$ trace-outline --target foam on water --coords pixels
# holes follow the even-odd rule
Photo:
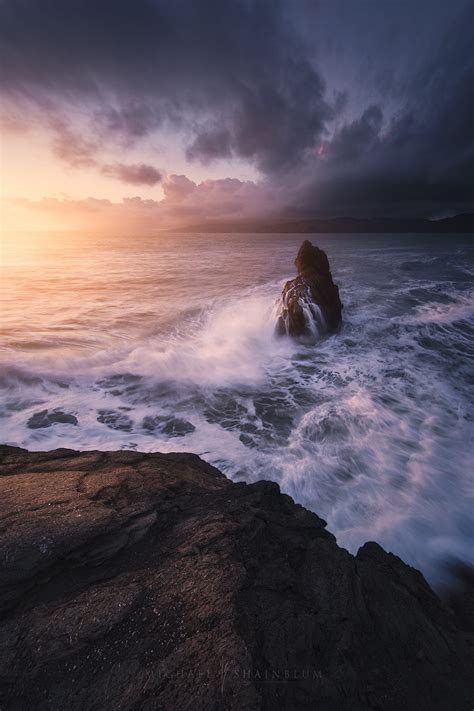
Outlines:
[[[3,352],[2,441],[40,451],[57,447],[175,451],[195,451],[236,479],[274,478],[287,493],[325,518],[341,544],[353,552],[367,540],[375,540],[421,569],[435,585],[446,579],[446,563],[455,559],[473,563],[473,481],[474,301],[472,247],[466,242],[450,252],[442,242],[420,243],[414,235],[400,246],[399,237],[385,236],[377,239],[318,237],[317,242],[327,251],[345,304],[342,332],[311,345],[274,337],[276,302],[300,239],[296,237],[248,236],[230,251],[231,238],[217,237],[197,244],[186,242],[191,268],[200,270],[214,254],[220,265],[220,277],[205,290],[209,274],[190,290],[189,283],[180,284],[169,277],[173,254],[180,254],[182,242],[167,243],[167,261],[144,275],[145,261],[135,244],[139,266],[129,260],[129,284],[159,281],[162,289],[135,299],[106,285],[111,276],[102,264],[99,297],[87,281],[76,308],[72,302],[63,305],[67,318],[46,313],[22,331],[25,310],[9,302],[10,325]],[[76,416],[79,424],[55,422],[43,427],[44,419],[30,419],[43,410]],[[64,297],[64,277],[57,276],[41,290],[58,305]],[[141,249],[149,254],[159,246],[146,242]],[[115,252],[115,269],[121,272],[121,253]],[[164,319],[173,304],[173,319]],[[37,295],[30,308],[39,308]],[[269,251],[275,256],[268,266]]]

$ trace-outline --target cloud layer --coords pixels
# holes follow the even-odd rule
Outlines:
[[[127,184],[136,185],[140,185],[155,186],[161,181],[162,177],[161,173],[152,166],[145,164],[135,164],[129,165],[117,162],[113,164],[106,164],[102,166],[102,173],[108,177],[115,178]]]
[[[276,205],[271,192],[281,201],[278,209],[296,213],[430,214],[466,209],[472,200],[471,179],[474,172],[474,153],[472,133],[474,66],[469,32],[474,23],[474,7],[462,0],[447,3],[419,0],[414,10],[413,3],[335,0],[332,4],[277,0],[194,1],[129,0],[3,0],[0,4],[1,91],[6,113],[4,124],[11,127],[25,115],[35,117],[49,133],[54,156],[79,169],[88,166],[127,184],[154,186],[162,182],[162,173],[155,155],[146,164],[128,163],[121,157],[147,137],[172,133],[179,136],[189,163],[207,165],[216,160],[242,159],[258,169],[264,187],[244,188],[245,198],[252,206],[266,196],[265,210]],[[218,180],[192,188],[184,176],[171,176],[163,186],[166,200],[172,195],[185,211],[191,196],[210,199]],[[235,202],[235,191],[219,185],[220,200]],[[116,151],[116,161],[103,158],[103,147]]]
[[[31,229],[42,229],[46,226],[64,229],[79,229],[117,231],[125,232],[138,228],[153,230],[180,226],[187,223],[202,223],[209,220],[251,218],[271,215],[279,209],[279,196],[264,183],[258,184],[251,181],[241,181],[237,179],[207,180],[197,183],[182,175],[171,174],[163,180],[164,198],[160,200],[144,199],[138,196],[124,198],[120,203],[104,199],[90,198],[79,200],[67,198],[46,198],[39,200],[31,200],[23,198],[7,200],[4,206],[4,214],[7,230],[11,225],[23,222],[32,225]]]

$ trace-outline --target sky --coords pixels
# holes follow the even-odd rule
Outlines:
[[[474,166],[473,116],[474,57],[471,35],[474,24],[474,2],[459,0],[129,0],[0,0],[1,193],[3,226],[7,229],[160,229],[218,219],[337,216],[406,216],[439,217],[472,210]]]

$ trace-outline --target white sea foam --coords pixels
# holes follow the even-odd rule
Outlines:
[[[162,379],[170,379],[178,383],[185,382],[196,383],[203,387],[210,386],[222,387],[234,384],[257,384],[265,378],[265,370],[269,362],[288,356],[292,349],[291,342],[274,339],[274,322],[272,316],[274,298],[270,295],[265,296],[249,295],[236,301],[208,309],[205,319],[201,319],[196,327],[191,324],[189,332],[165,341],[156,339],[148,341],[132,351],[120,365],[134,372],[153,376]]]
[[[53,314],[36,297],[25,307],[10,303],[9,334],[3,354],[2,441],[36,450],[58,447],[176,451],[195,451],[236,479],[274,478],[293,497],[325,518],[341,544],[354,552],[364,541],[373,539],[421,569],[435,584],[443,580],[446,560],[473,561],[472,483],[474,315],[472,283],[466,282],[470,251],[426,259],[415,243],[395,248],[389,241],[361,247],[355,241],[322,243],[329,253],[345,307],[343,332],[311,346],[274,337],[275,305],[299,239],[281,236],[280,241],[254,237],[240,244],[240,258],[218,243],[206,246],[188,241],[189,269],[194,269],[200,283],[181,283],[168,273],[176,245],[170,245],[165,269],[150,258],[138,262],[135,284],[160,282],[162,290],[133,291],[133,264],[127,263],[130,284],[121,293],[119,284],[108,285],[107,265],[97,278],[102,287],[98,298],[89,282],[78,300],[75,295],[65,304],[66,320],[59,315],[65,287],[59,276],[46,290],[56,309]],[[76,415],[79,425],[63,424],[31,429],[30,417],[46,408]],[[220,266],[219,277],[206,271],[212,253]],[[276,255],[270,269],[267,265],[270,249]],[[25,327],[24,312],[35,317]],[[164,318],[174,308],[172,320]]]
[[[474,290],[466,293],[458,295],[457,298],[450,303],[433,303],[421,304],[417,307],[414,315],[406,317],[405,322],[410,323],[422,322],[427,323],[450,324],[458,321],[469,320],[474,317]]]

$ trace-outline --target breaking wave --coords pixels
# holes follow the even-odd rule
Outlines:
[[[120,313],[102,334],[95,324],[103,322],[105,306],[117,308],[117,293],[110,293],[109,301],[67,306],[70,332],[65,323],[57,323],[58,333],[33,326],[27,340],[13,322],[3,352],[2,441],[40,451],[57,447],[196,452],[237,480],[274,479],[296,500],[323,516],[341,544],[353,552],[367,540],[374,540],[422,570],[435,585],[444,580],[448,561],[473,561],[472,481],[474,317],[474,284],[468,275],[473,251],[468,247],[427,262],[415,240],[395,251],[387,236],[368,242],[319,240],[329,256],[345,307],[342,333],[319,341],[317,347],[274,336],[276,303],[299,238],[246,237],[248,282],[235,283],[241,265],[236,257],[214,287],[193,300],[185,284],[172,298],[180,304],[169,321],[150,327],[153,301],[123,299]],[[190,258],[196,270],[221,244],[197,245]],[[279,266],[264,274],[262,242],[277,253]],[[50,287],[51,297],[60,302],[60,280]],[[163,266],[157,265],[155,277],[159,282]],[[176,283],[169,278],[169,289],[176,291]],[[105,285],[109,278],[106,272],[99,277]]]

